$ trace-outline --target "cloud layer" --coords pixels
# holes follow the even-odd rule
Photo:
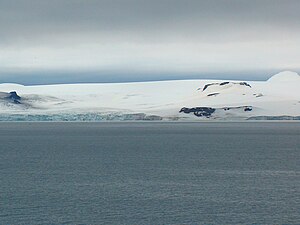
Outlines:
[[[300,66],[300,30],[299,26],[300,16],[298,10],[300,6],[300,1],[296,0],[209,0],[205,1],[197,0],[64,0],[0,0],[0,78],[8,74],[37,73],[41,71],[48,71],[47,76],[51,76],[49,71],[69,72],[74,71],[81,72],[83,80],[86,72],[93,71],[100,76],[119,74],[136,74],[137,78],[143,80],[144,74],[182,74],[182,78],[187,74],[194,74],[231,73],[261,71],[273,71],[285,69],[299,70]]]

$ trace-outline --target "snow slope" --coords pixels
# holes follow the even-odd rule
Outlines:
[[[256,116],[300,116],[300,77],[297,73],[286,71],[275,75],[267,81],[239,81],[217,80],[186,80],[128,83],[96,84],[73,84],[26,86],[15,84],[0,84],[0,114],[6,118],[18,115],[36,116],[41,115],[55,115],[55,119],[62,115],[87,115],[103,115],[102,119],[107,117],[111,118],[144,119],[148,116],[156,115],[147,119],[179,120],[222,119],[245,119]],[[212,108],[213,113],[200,115],[207,108]],[[15,91],[21,100],[16,100],[11,93]],[[117,117],[110,117],[117,114]],[[186,110],[181,110],[184,106]]]

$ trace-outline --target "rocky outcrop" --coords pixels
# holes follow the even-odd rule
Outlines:
[[[220,83],[211,83],[204,85],[203,89],[201,90],[204,91],[210,87],[211,86],[223,86],[231,84],[235,85],[239,85],[246,86],[251,88],[251,85],[249,83],[245,82],[224,82]]]
[[[21,97],[14,91],[10,92],[0,92],[0,101],[10,103],[17,104],[21,104]]]
[[[202,91],[204,91],[210,86],[215,85],[219,85],[219,83],[209,83],[211,84],[207,84],[204,86]]]
[[[13,91],[11,92],[10,92],[8,96],[6,98],[11,100],[14,102],[12,103],[21,104],[20,99],[21,101],[21,97],[14,91]]]
[[[229,84],[231,82],[223,82],[219,84],[221,86]]]
[[[252,111],[253,110],[252,106],[240,106],[236,107],[224,107],[220,109],[224,109],[222,110],[227,111],[234,109],[243,109],[243,111],[248,112],[248,111]]]
[[[219,95],[221,93],[212,93],[207,95],[208,97],[215,96]]]
[[[214,108],[206,107],[202,107],[188,108],[184,107],[178,112],[180,113],[182,112],[187,114],[192,113],[196,116],[199,117],[205,117],[209,118],[215,111],[215,109]]]
[[[248,107],[248,106],[244,108],[244,111],[252,111],[253,110],[251,106]]]
[[[202,107],[196,107],[190,108],[184,107],[178,112],[180,113],[184,113],[188,114],[193,113],[195,116],[200,117],[204,117],[209,118],[217,111],[221,111],[238,110],[243,110],[244,112],[248,112],[253,110],[253,107],[251,106],[238,106],[236,107],[226,107],[220,108]]]

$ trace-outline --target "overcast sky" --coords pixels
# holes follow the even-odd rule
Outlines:
[[[300,0],[132,0],[0,0],[0,82],[15,82],[27,84],[73,82],[105,82],[199,78],[212,78],[262,80],[281,70],[291,70],[300,71]]]

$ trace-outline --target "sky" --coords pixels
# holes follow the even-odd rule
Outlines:
[[[300,72],[300,0],[132,0],[0,0],[0,82],[11,82],[28,84],[94,82],[116,82],[205,78],[259,80],[264,80],[276,73],[286,69]]]

